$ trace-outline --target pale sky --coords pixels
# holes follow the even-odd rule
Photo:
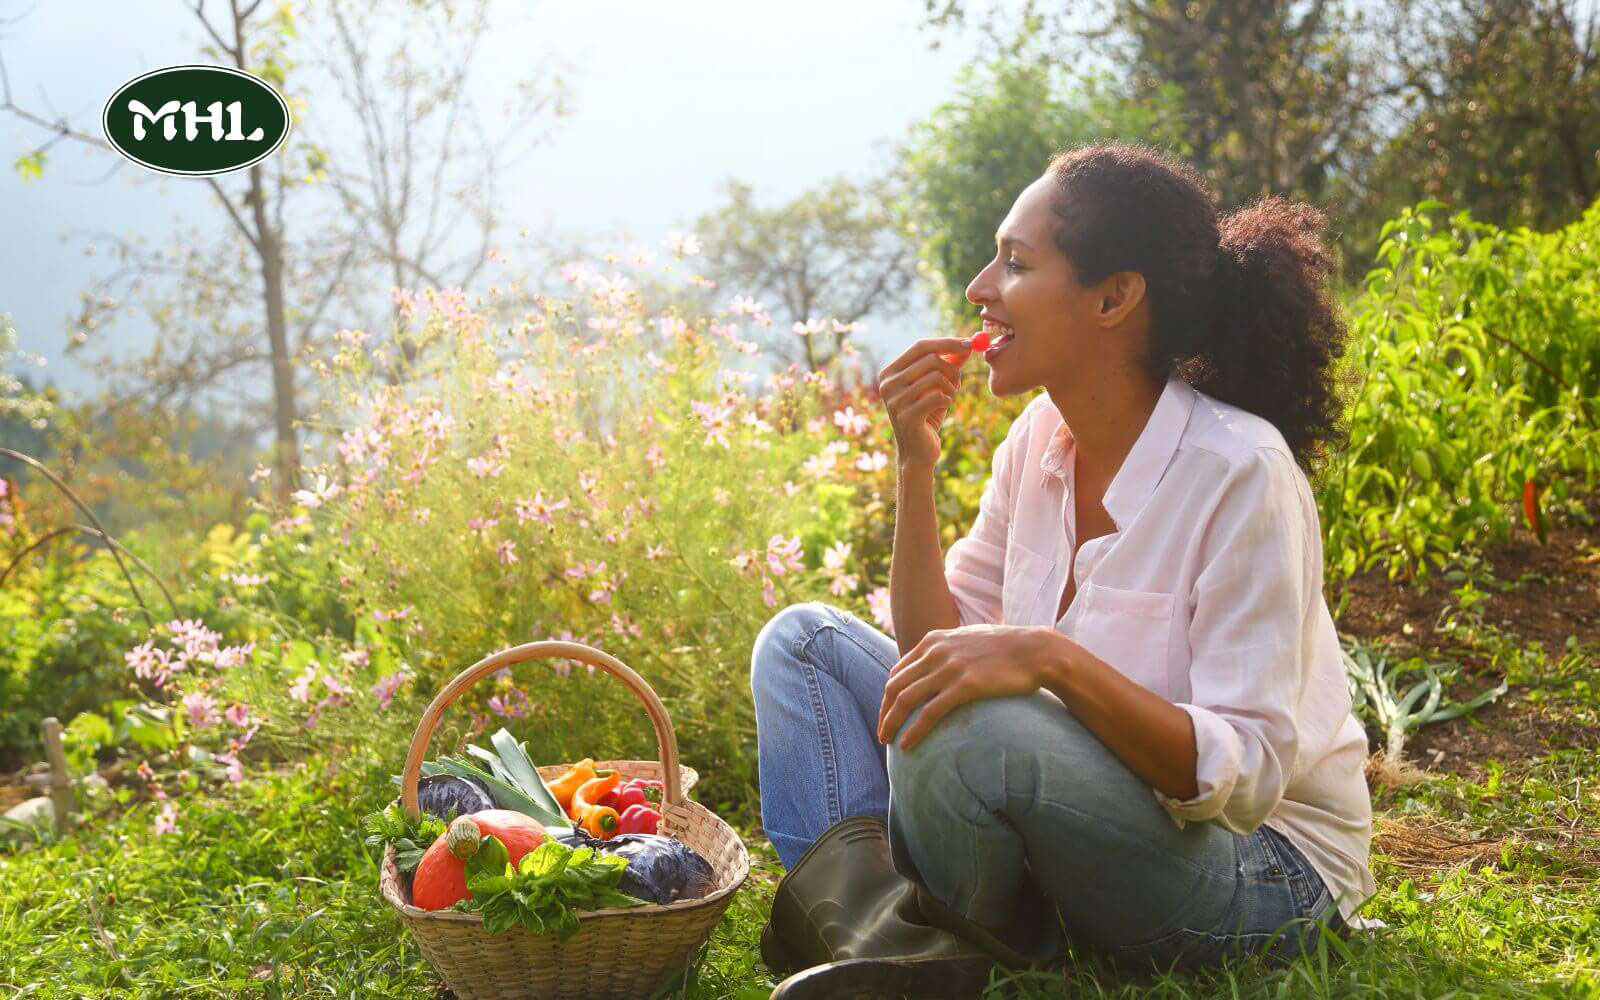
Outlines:
[[[773,204],[837,174],[863,179],[882,171],[905,128],[951,95],[956,72],[981,41],[971,35],[946,34],[940,50],[930,50],[931,33],[918,29],[924,0],[818,0],[802,5],[696,0],[667,4],[624,1],[612,3],[501,3],[498,28],[480,60],[484,80],[522,76],[528,60],[552,51],[569,68],[576,111],[559,125],[553,142],[526,159],[502,182],[504,233],[524,227],[573,240],[599,240],[607,249],[628,238],[653,246],[717,202],[719,182],[733,176],[753,185],[760,203]],[[41,130],[0,114],[0,313],[10,313],[22,347],[48,357],[47,376],[76,391],[93,383],[62,350],[79,291],[107,262],[82,253],[93,232],[143,233],[159,244],[182,218],[217,219],[202,180],[158,176],[74,143],[56,145],[42,180],[24,184],[10,165],[41,142]],[[0,47],[18,104],[65,113],[80,129],[97,130],[100,105],[120,84],[153,68],[196,60],[200,34],[185,6],[175,0],[1,2]],[[879,350],[933,333],[923,306],[894,321],[876,320],[862,340]],[[119,348],[135,349],[146,334],[131,324],[113,331]]]

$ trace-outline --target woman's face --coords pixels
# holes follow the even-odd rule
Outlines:
[[[965,290],[968,300],[981,307],[991,339],[1009,333],[1001,351],[988,357],[990,390],[997,396],[1011,396],[1040,387],[1068,389],[1122,361],[1109,350],[1126,338],[1106,338],[1107,315],[1104,308],[1107,292],[1116,295],[1117,275],[1087,289],[1079,284],[1073,267],[1053,240],[1055,181],[1046,173],[1021,193],[996,234],[998,253]],[[1123,311],[1114,310],[1119,321]]]

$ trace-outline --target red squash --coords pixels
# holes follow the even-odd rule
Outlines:
[[[494,836],[505,845],[511,863],[515,864],[547,839],[543,827],[528,815],[510,810],[494,809],[480,811],[453,821],[450,831],[440,835],[425,853],[413,877],[413,904],[424,910],[442,910],[470,898],[466,883],[465,864],[477,849],[478,837],[470,833],[474,825],[481,837]]]

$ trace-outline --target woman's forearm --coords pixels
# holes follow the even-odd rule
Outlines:
[[[1185,801],[1198,794],[1196,741],[1191,716],[1175,704],[1137,684],[1110,665],[1048,626],[1047,649],[1041,665],[1042,687],[1054,693],[1079,720],[1140,777],[1163,794]]]
[[[890,575],[891,615],[901,656],[911,651],[930,630],[956,628],[960,623],[959,614],[945,577],[934,500],[934,469],[930,466],[900,465],[897,472],[895,526]]]

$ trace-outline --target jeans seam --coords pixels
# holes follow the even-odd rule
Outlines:
[[[1266,847],[1276,859],[1286,878],[1296,913],[1303,917],[1312,917],[1322,894],[1329,894],[1324,886],[1322,892],[1314,893],[1311,888],[1310,867],[1308,862],[1302,864],[1302,856],[1284,834],[1263,825],[1261,831]]]
[[[827,622],[820,623],[817,630],[813,631],[812,636],[823,627],[833,627],[837,633],[842,635],[884,669],[892,669],[893,663],[885,664],[874,650],[862,642],[849,631],[848,627],[849,621],[843,617],[844,613],[827,605],[829,610],[838,621],[838,625]]]
[[[825,799],[829,813],[829,826],[841,820],[843,811],[837,763],[834,753],[831,727],[817,674],[820,667],[806,656],[805,647],[811,644],[820,628],[827,623],[820,623],[818,627],[797,638],[792,651],[802,664],[808,693],[812,703],[814,717],[818,728],[820,751],[823,764],[825,785]]]

